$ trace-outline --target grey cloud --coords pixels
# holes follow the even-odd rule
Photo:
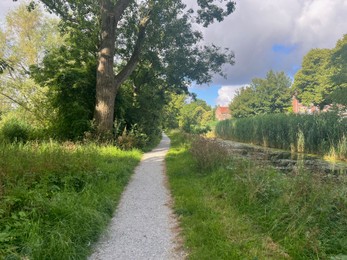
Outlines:
[[[247,0],[237,0],[236,11],[221,23],[217,23],[204,30],[205,40],[208,43],[214,43],[221,46],[229,48],[235,52],[236,62],[234,66],[224,67],[228,77],[226,80],[220,77],[215,77],[214,84],[229,85],[234,85],[247,84],[255,77],[264,77],[267,71],[271,69],[278,71],[283,70],[290,74],[294,72],[294,68],[300,65],[303,56],[312,48],[332,48],[338,39],[342,37],[347,31],[347,21],[344,16],[347,12],[347,0],[266,0],[261,1]],[[274,52],[272,48],[274,44],[278,44],[286,46],[295,46],[296,48],[289,54]],[[186,2],[192,3],[195,0],[186,0]]]

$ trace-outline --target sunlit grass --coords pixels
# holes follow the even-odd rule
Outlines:
[[[208,154],[213,145],[208,148],[210,140],[203,146],[199,146],[190,151],[187,140],[181,145],[182,138],[178,133],[171,135],[173,145],[167,157],[167,165],[170,184],[175,202],[174,208],[180,219],[187,249],[190,253],[190,259],[344,259],[347,255],[347,176],[341,175],[329,175],[309,174],[304,172],[283,174],[278,172],[269,166],[257,164],[251,161],[232,158],[226,161],[223,157],[224,165],[211,163],[207,168],[199,163],[199,158],[194,158],[193,155],[203,157],[204,151]],[[200,147],[202,151],[194,153]],[[200,142],[192,142],[192,146]],[[219,153],[224,157],[225,153]]]
[[[123,189],[140,159],[141,153],[136,150],[126,152],[110,146],[102,147],[93,144],[85,145],[78,145],[71,143],[60,144],[52,141],[45,143],[34,142],[25,144],[0,144],[0,259],[7,257],[13,259],[25,258],[34,259],[84,259],[89,253],[92,245],[111,217]]]

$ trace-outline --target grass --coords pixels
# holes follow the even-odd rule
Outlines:
[[[141,156],[140,151],[122,151],[114,147],[100,147],[92,144],[86,145],[77,145],[70,143],[61,145],[55,142],[45,143],[38,143],[33,142],[25,144],[0,144],[0,259],[85,259],[91,251],[91,246],[98,238],[101,232],[106,226],[113,213],[121,194]]]
[[[180,219],[186,246],[190,259],[345,259],[347,255],[347,176],[326,176],[303,173],[282,174],[266,165],[257,165],[249,161],[232,158],[222,165],[217,165],[213,163],[208,167],[199,163],[199,156],[203,156],[203,151],[196,153],[194,146],[202,142],[192,142],[190,138],[174,132],[170,137],[172,141],[172,147],[169,152],[166,161],[170,184],[175,203],[173,208]],[[210,148],[200,145],[205,152]],[[214,153],[211,149],[207,153]],[[224,157],[223,153],[217,150]]]

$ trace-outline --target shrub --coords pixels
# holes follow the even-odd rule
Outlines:
[[[12,118],[8,120],[2,125],[1,132],[2,137],[5,141],[14,142],[24,142],[28,141],[30,136],[31,130],[29,125],[15,118]]]
[[[136,124],[128,133],[126,128],[124,129],[122,135],[118,136],[116,142],[117,146],[124,150],[129,150],[133,148],[143,148],[147,145],[148,141],[148,139],[147,135],[143,133],[144,132],[138,129],[137,129]]]
[[[215,140],[213,139],[207,139],[196,135],[192,142],[190,151],[194,157],[200,170],[204,170],[208,171],[217,168],[226,164],[228,160],[228,150]]]

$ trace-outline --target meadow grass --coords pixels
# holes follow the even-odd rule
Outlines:
[[[71,143],[60,144],[53,142],[44,143],[31,142],[24,144],[0,144],[0,259],[85,259],[91,251],[91,247],[107,224],[113,213],[121,194],[141,156],[141,152],[137,150],[129,151],[122,151],[114,147],[108,146],[101,147],[92,144],[84,145],[78,145]]]
[[[338,176],[309,174],[304,172],[288,174],[283,174],[266,165],[260,165],[247,160],[231,158],[227,161],[223,157],[224,165],[211,163],[209,167],[198,162],[204,159],[203,152],[211,153],[215,144],[198,153],[194,152],[196,143],[200,145],[202,141],[189,141],[189,137],[182,137],[178,132],[170,135],[172,145],[166,160],[170,186],[174,199],[174,209],[180,220],[185,243],[190,259],[345,259],[347,255],[347,176]],[[222,157],[226,155],[217,150]]]

